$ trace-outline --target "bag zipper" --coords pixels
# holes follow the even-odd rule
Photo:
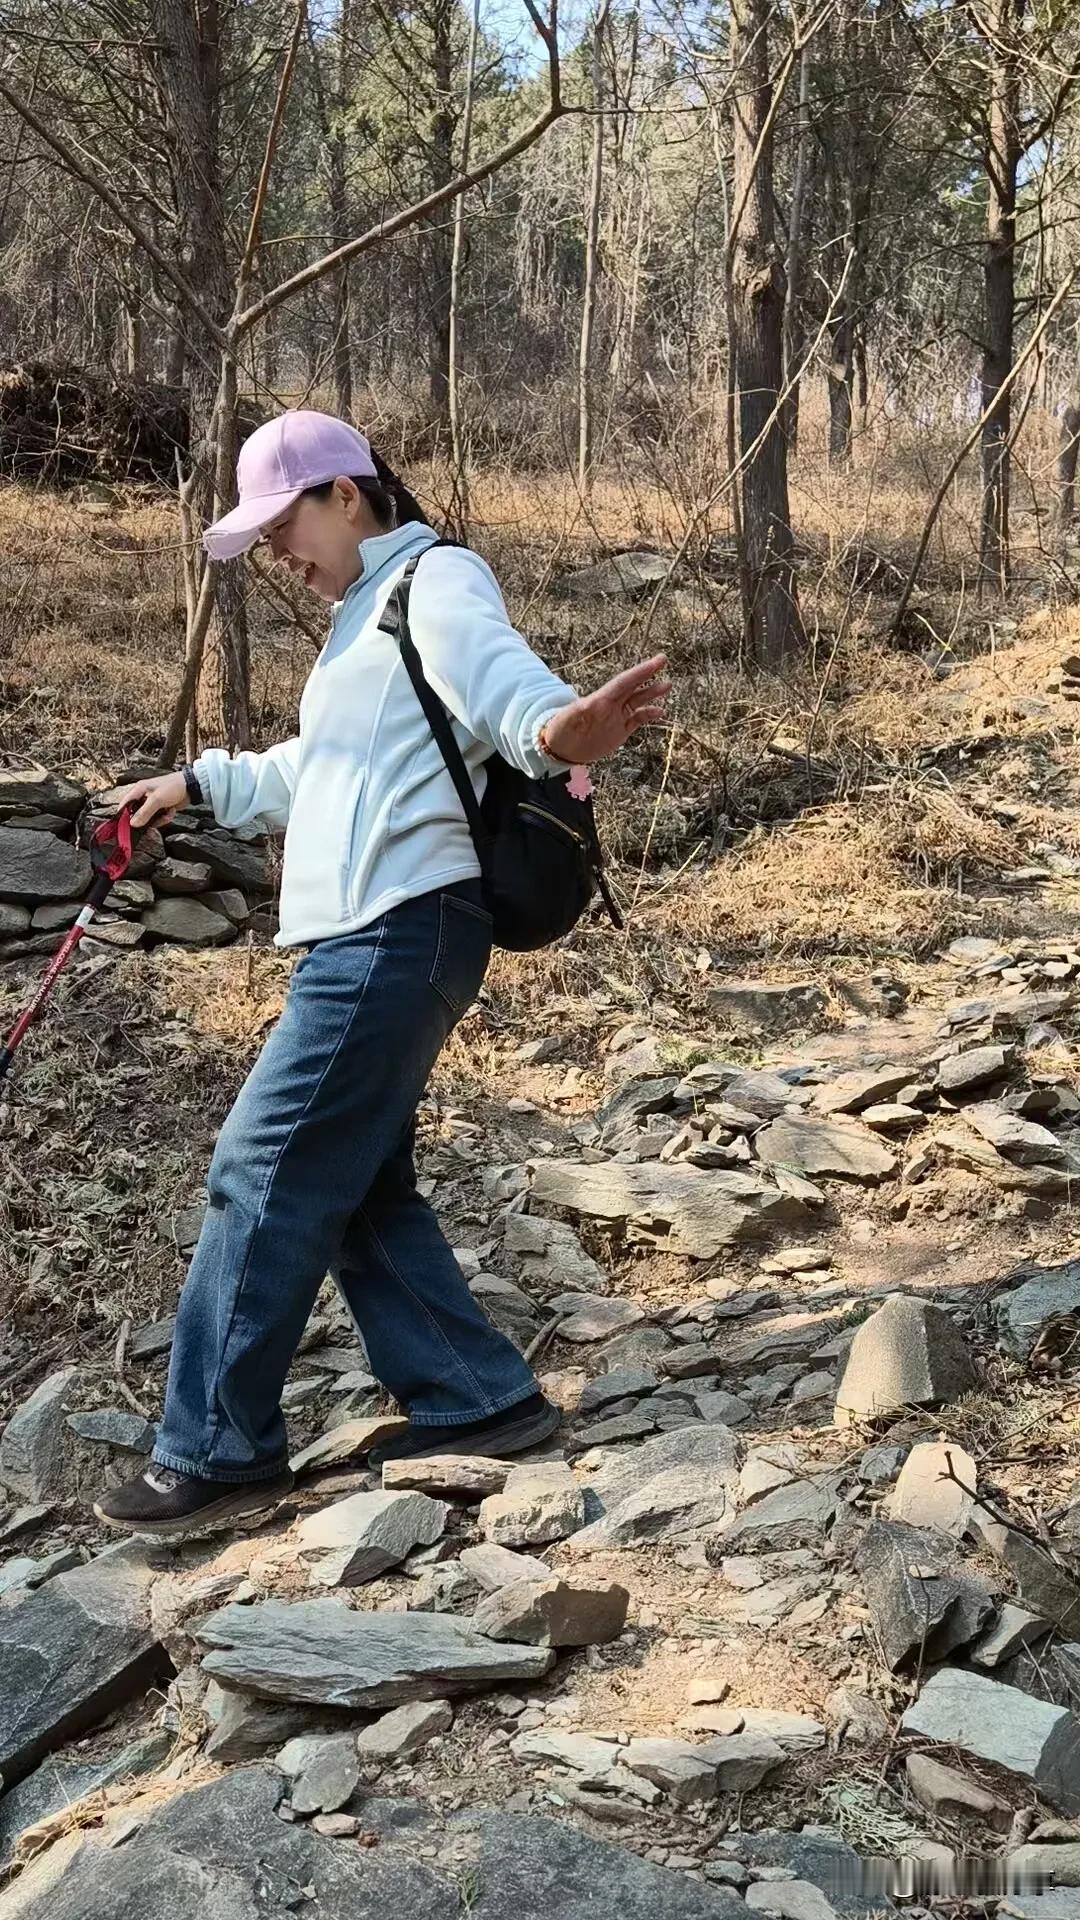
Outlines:
[[[552,826],[565,833],[580,846],[584,847],[586,842],[583,836],[566,823],[545,809],[533,803],[518,801],[518,810],[535,815],[547,825]]]

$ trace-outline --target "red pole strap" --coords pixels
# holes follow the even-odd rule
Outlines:
[[[89,848],[92,865],[96,875],[107,878],[112,884],[122,878],[132,858],[133,843],[130,808],[125,807],[119,813],[100,822],[92,835]]]

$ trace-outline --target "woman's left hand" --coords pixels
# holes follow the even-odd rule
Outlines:
[[[570,765],[591,764],[616,752],[639,728],[664,718],[664,702],[672,683],[661,676],[666,668],[666,658],[662,653],[619,674],[595,692],[580,698],[555,714],[543,727],[543,742],[552,756]]]

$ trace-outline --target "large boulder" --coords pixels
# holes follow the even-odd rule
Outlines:
[[[879,1521],[872,1524],[858,1545],[855,1561],[888,1666],[897,1670],[940,1660],[975,1640],[994,1613],[994,1597],[983,1583],[965,1573],[948,1539],[898,1522]]]
[[[56,1578],[16,1606],[0,1610],[0,1774],[8,1787],[24,1777],[51,1751],[147,1690],[169,1664],[148,1626],[150,1591],[155,1577],[138,1546],[127,1542]]]
[[[0,1442],[0,1482],[26,1501],[39,1502],[57,1494],[64,1484],[70,1445],[65,1428],[67,1409],[81,1379],[77,1367],[66,1367],[48,1376],[16,1410],[9,1421]]]
[[[235,1772],[194,1791],[178,1794],[150,1812],[144,1824],[119,1848],[109,1846],[110,1832],[75,1834],[52,1849],[0,1897],[0,1920],[121,1920],[254,1920],[305,1911],[318,1920],[384,1920],[388,1913],[408,1913],[411,1920],[460,1920],[460,1901],[452,1881],[394,1848],[351,1849],[319,1836],[306,1824],[286,1824],[275,1812],[286,1791],[282,1774],[262,1766]]]
[[[68,900],[85,894],[93,878],[89,853],[47,833],[0,825],[0,899],[36,904],[43,900]]]
[[[954,1400],[977,1384],[978,1378],[965,1337],[946,1312],[925,1301],[894,1294],[856,1331],[836,1400],[836,1424],[843,1427],[892,1415],[910,1406],[933,1405]]]

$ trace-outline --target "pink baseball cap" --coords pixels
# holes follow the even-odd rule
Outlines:
[[[224,561],[238,556],[253,546],[266,526],[289,509],[307,488],[341,477],[378,477],[369,442],[361,433],[339,418],[311,410],[289,410],[257,428],[244,443],[238,459],[237,476],[239,504],[203,532],[204,545],[211,558]]]

